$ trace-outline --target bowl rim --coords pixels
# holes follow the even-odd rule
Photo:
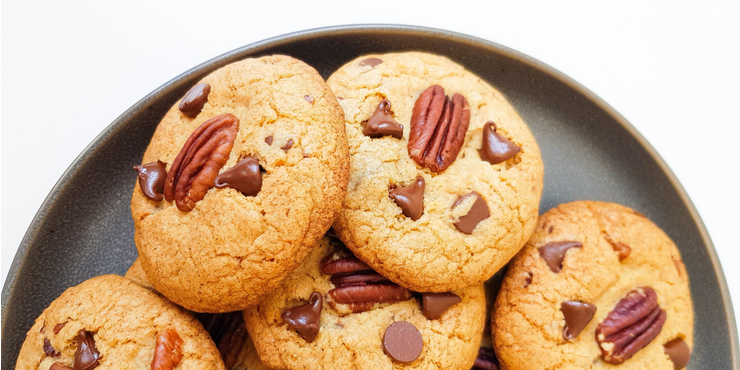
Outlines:
[[[624,117],[597,95],[570,77],[556,69],[532,57],[492,41],[461,33],[430,27],[399,24],[347,24],[301,30],[273,37],[242,46],[214,57],[176,76],[155,89],[122,113],[88,144],[64,172],[43,201],[27,230],[16,252],[2,289],[2,327],[8,319],[7,304],[17,282],[17,276],[21,266],[25,263],[30,245],[38,235],[41,222],[48,209],[52,208],[57,201],[59,196],[65,189],[69,179],[89,160],[105,141],[119,130],[129,117],[146,108],[168,92],[183,86],[187,80],[198,75],[204,75],[216,65],[224,65],[244,58],[246,53],[258,53],[262,50],[284,44],[328,36],[368,33],[368,32],[395,33],[441,38],[493,50],[529,67],[539,70],[581,94],[609,115],[633,136],[666,175],[668,179],[687,208],[705,244],[719,287],[724,309],[728,322],[732,362],[734,369],[740,369],[740,351],[736,321],[728,287],[718,256],[707,230],[696,208],[676,176],[664,160],[641,133]]]

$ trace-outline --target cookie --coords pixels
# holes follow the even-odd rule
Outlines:
[[[260,303],[244,311],[244,318],[260,358],[266,366],[282,369],[345,369],[349,366],[359,369],[470,369],[476,358],[486,320],[485,309],[485,296],[482,284],[449,293],[433,294],[418,294],[401,287],[375,272],[351,254],[337,239],[327,237],[321,240],[305,262],[274,291],[263,298]]]
[[[348,193],[333,229],[357,257],[391,280],[411,290],[427,292],[444,292],[482,283],[507,263],[526,242],[535,225],[543,184],[543,166],[538,146],[526,125],[500,92],[461,66],[441,56],[413,52],[406,53],[362,56],[344,65],[327,80],[344,111],[351,156],[351,167]]]
[[[631,369],[682,369],[688,361],[692,345],[693,313],[686,271],[677,248],[665,233],[644,216],[626,207],[609,203],[581,201],[559,205],[541,216],[531,239],[511,263],[496,301],[492,321],[494,346],[502,367],[510,370],[523,369],[604,369],[608,368]]]
[[[349,159],[341,108],[328,86],[313,68],[293,58],[278,55],[244,60],[228,65],[206,76],[169,110],[158,126],[137,170],[139,179],[133,192],[131,208],[135,226],[135,240],[146,276],[156,290],[177,304],[196,312],[228,312],[241,310],[257,302],[260,296],[276,287],[300,262],[331,225],[346,193]]]
[[[189,314],[156,294],[122,277],[114,275],[104,275],[86,281],[66,291],[46,308],[29,331],[21,349],[16,365],[16,369],[66,370],[71,369],[152,369],[156,370],[183,369],[225,369],[216,347],[201,324]]]
[[[204,314],[192,313],[202,324],[216,345],[227,369],[232,370],[265,370],[269,368],[262,364],[257,354],[252,341],[248,336],[241,311],[227,313],[211,314]],[[144,272],[139,259],[137,259],[127,271],[125,277],[148,289],[154,289],[147,279]]]

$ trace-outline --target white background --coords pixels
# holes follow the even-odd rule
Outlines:
[[[738,237],[740,202],[740,144],[740,3],[736,1],[596,1],[485,2],[477,4],[465,1],[425,2],[423,6],[398,1],[330,2],[313,0],[290,3],[235,1],[178,1],[167,4],[150,1],[34,1],[4,0],[1,9],[1,156],[2,278],[3,284],[17,247],[43,200],[67,167],[104,128],[139,99],[172,78],[206,60],[249,43],[303,29],[351,23],[396,23],[442,28],[487,39],[532,56],[574,78],[624,115],[652,144],[676,174],[696,206],[714,242],[735,301],[735,311],[740,313],[740,245]]]

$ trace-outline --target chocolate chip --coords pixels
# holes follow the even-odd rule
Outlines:
[[[664,345],[664,352],[674,364],[674,369],[677,370],[682,369],[687,365],[690,360],[691,351],[687,344],[681,338],[677,338],[670,341]]]
[[[149,199],[156,202],[159,202],[163,200],[163,192],[167,174],[166,169],[166,163],[159,161],[132,167],[138,172],[139,184],[143,194]]]
[[[73,369],[61,363],[57,362],[55,362],[50,366],[49,370],[71,370]]]
[[[311,104],[315,103],[314,102],[314,98],[310,95],[306,95],[305,94],[304,99]]]
[[[230,187],[235,189],[247,196],[255,196],[260,192],[262,184],[262,176],[258,160],[254,157],[250,156],[241,160],[233,167],[218,175],[215,180],[215,188],[222,188]]]
[[[66,325],[66,322],[62,322],[64,323],[59,323],[54,326],[53,331],[54,334],[58,334],[61,329]]]
[[[74,356],[74,364],[73,366],[74,370],[89,370],[93,369],[99,365],[99,360],[100,354],[95,345],[95,341],[93,335],[82,328],[76,337],[77,343],[77,349]]]
[[[389,194],[390,196],[402,210],[403,214],[415,221],[421,217],[423,213],[423,199],[425,184],[424,178],[419,174],[415,180],[411,185],[403,187],[397,187],[389,189]]]
[[[43,349],[46,355],[50,357],[55,357],[59,356],[59,353],[55,351],[48,338],[44,338],[44,342]]]
[[[391,104],[388,99],[383,99],[379,104],[376,109],[363,128],[363,135],[373,138],[379,138],[385,136],[391,136],[398,139],[403,139],[403,126],[394,120],[393,116],[390,112]]]
[[[369,66],[373,68],[383,62],[384,61],[378,58],[372,57],[364,60],[359,63],[359,66]]]
[[[431,320],[437,319],[450,307],[462,301],[462,299],[456,294],[449,292],[444,292],[442,293],[422,293],[422,312],[424,316]]]
[[[478,355],[471,370],[499,370],[499,366],[498,361],[492,348],[484,347],[480,347]]]
[[[533,273],[529,272],[527,272],[527,276],[525,277],[525,281],[523,287],[524,288],[525,288],[531,284],[532,282],[533,277]]]
[[[313,292],[310,297],[308,303],[288,309],[282,313],[282,317],[287,323],[289,327],[297,331],[299,335],[305,339],[309,343],[314,341],[320,329],[320,317],[323,300],[321,294],[317,292]]]
[[[482,221],[490,216],[490,211],[484,199],[476,192],[474,191],[459,197],[453,204],[452,208],[456,207],[469,197],[475,197],[474,202],[467,214],[463,216],[461,216],[455,226],[458,230],[466,234],[471,234],[477,225]]]
[[[521,148],[516,145],[506,138],[498,134],[496,125],[493,121],[489,121],[484,126],[483,133],[482,146],[480,152],[481,159],[485,160],[492,164],[497,164],[505,161],[513,157],[521,151]]]
[[[267,145],[271,145],[273,141],[273,136],[269,136],[264,139],[264,140]]]
[[[387,355],[397,362],[406,363],[410,363],[416,360],[419,356],[423,348],[423,339],[417,328],[411,323],[404,321],[398,321],[390,325],[385,332],[383,340],[383,348]]]
[[[563,333],[563,338],[567,341],[571,341],[576,338],[592,319],[596,310],[596,306],[590,303],[575,301],[565,301],[561,303],[561,309],[564,315],[565,323]]]
[[[286,152],[293,146],[294,142],[292,139],[289,139],[286,143],[286,144],[281,147],[282,150]]]
[[[202,110],[208,100],[208,96],[211,90],[210,85],[205,83],[199,83],[186,93],[179,105],[179,110],[187,116],[192,118],[197,116]]]
[[[550,242],[539,248],[539,253],[551,270],[553,272],[557,273],[561,271],[564,258],[567,250],[574,247],[578,248],[582,247],[582,243],[575,241],[562,241],[560,242]]]

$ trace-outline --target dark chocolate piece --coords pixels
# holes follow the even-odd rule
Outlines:
[[[383,340],[383,348],[387,355],[395,361],[403,363],[410,363],[416,360],[422,352],[423,346],[423,339],[418,329],[411,323],[404,321],[398,321],[390,325],[385,332]]]
[[[561,303],[561,309],[563,313],[565,322],[563,333],[563,338],[567,341],[571,341],[575,339],[593,318],[596,310],[596,306],[590,303],[574,301],[565,301]]]
[[[553,272],[557,273],[561,271],[562,267],[562,263],[565,257],[566,251],[571,248],[578,248],[582,247],[582,243],[577,241],[563,241],[559,242],[552,242],[548,243],[543,246],[538,248],[540,256],[542,257],[551,270]]]
[[[460,217],[457,223],[455,223],[455,227],[460,231],[466,234],[471,234],[477,225],[482,221],[486,219],[490,216],[490,211],[484,199],[476,192],[474,191],[459,197],[453,204],[452,208],[456,207],[468,197],[476,197],[475,201],[466,215]]]
[[[288,309],[282,313],[282,317],[287,323],[289,327],[297,331],[299,335],[305,339],[309,343],[314,341],[320,329],[320,317],[323,300],[321,294],[317,292],[313,292],[310,297],[308,303]]]
[[[410,186],[390,188],[389,192],[390,196],[402,210],[403,214],[415,221],[419,219],[423,214],[423,200],[425,184],[424,178],[420,175],[418,175],[415,181]]]
[[[218,175],[215,180],[215,188],[224,188],[228,187],[233,188],[248,196],[255,196],[260,192],[262,185],[262,176],[258,160],[257,158],[250,156],[241,160],[233,167]]]
[[[456,294],[449,292],[444,292],[442,293],[422,293],[422,312],[424,316],[431,320],[437,319],[450,307],[462,301],[462,299]]]
[[[484,126],[483,133],[482,146],[480,152],[481,159],[482,159],[492,164],[497,164],[505,161],[513,157],[521,151],[522,149],[506,138],[498,134],[496,125],[493,121],[489,121]]]
[[[166,163],[158,160],[157,162],[134,166],[134,168],[138,173],[139,184],[143,194],[149,199],[156,202],[161,202],[164,198],[163,194],[165,182],[167,174],[166,167]]]
[[[196,85],[190,90],[186,94],[181,101],[179,105],[179,110],[188,117],[194,118],[200,113],[208,100],[208,96],[211,90],[210,84],[201,83]]]

